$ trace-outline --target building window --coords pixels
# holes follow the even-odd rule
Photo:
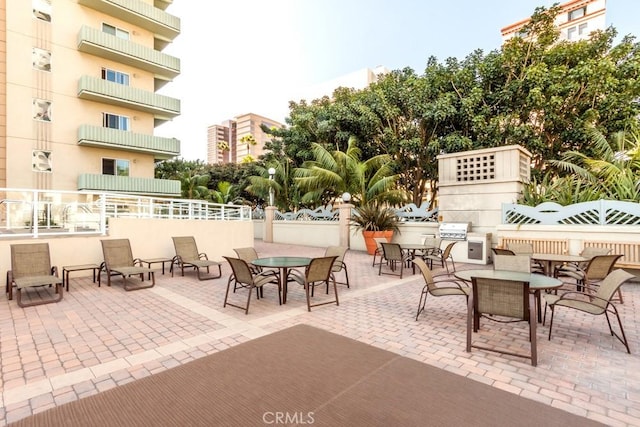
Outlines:
[[[577,28],[578,27],[574,26],[567,29],[567,40],[572,40],[576,39],[577,32]]]
[[[122,39],[129,40],[129,32],[127,31],[105,23],[103,23],[102,26],[102,31],[106,33],[117,37]]]
[[[35,120],[49,122],[51,121],[51,101],[35,98],[37,99],[33,99],[33,119]]]
[[[572,21],[573,20],[578,19],[586,15],[586,7],[581,7],[583,8],[576,9],[569,12],[568,13],[568,21]]]
[[[102,79],[120,84],[128,86],[129,84],[129,75],[125,73],[120,72],[104,68],[103,67],[101,75]]]
[[[115,129],[129,131],[129,118],[125,116],[121,116],[107,113],[103,113],[103,127]]]
[[[32,0],[32,4],[33,14],[35,18],[42,20],[46,22],[51,22],[51,0]]]
[[[583,35],[587,34],[588,27],[588,23],[583,23],[578,26],[578,33],[579,35]]]
[[[51,155],[51,151],[34,150],[32,153],[32,171],[37,172],[52,172]]]
[[[45,71],[50,72],[51,70],[51,51],[33,47],[32,50],[32,65],[34,69],[41,71]]]
[[[106,175],[125,176],[129,176],[129,160],[116,159],[102,158],[102,174]]]

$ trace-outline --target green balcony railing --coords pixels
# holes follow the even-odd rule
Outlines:
[[[148,91],[112,82],[98,78],[89,76],[82,76],[79,81],[78,88],[78,94],[79,98],[114,105],[120,106],[154,114],[157,118],[169,120],[180,114],[180,100]]]
[[[162,160],[168,159],[180,155],[180,141],[176,139],[136,133],[114,129],[102,127],[86,125],[81,125],[78,130],[78,145],[106,148],[153,154],[155,159]]]
[[[163,39],[172,40],[180,34],[180,18],[172,15],[141,0],[78,0],[78,3],[85,6],[112,16],[145,29],[156,34]]]
[[[83,26],[78,35],[78,48],[80,51],[108,59],[150,72],[169,80],[173,79],[180,74],[180,59],[166,54],[152,48],[119,38],[87,26]]]
[[[82,174],[78,176],[78,191],[96,191],[119,192],[142,195],[173,196],[181,196],[181,181],[173,180],[157,179],[95,174]]]

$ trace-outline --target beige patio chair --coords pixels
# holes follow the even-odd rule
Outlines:
[[[331,274],[332,278],[336,284],[346,285],[347,288],[350,288],[348,273],[346,264],[344,262],[344,258],[347,251],[349,247],[343,246],[329,246],[325,251],[324,257],[328,257],[335,256],[336,258],[332,267]],[[335,279],[335,274],[342,272],[340,271],[344,271],[345,278],[345,282],[340,282]],[[328,283],[327,281],[326,293],[328,293],[329,289]]]
[[[323,257],[313,258],[309,264],[305,269],[304,274],[296,270],[291,270],[290,276],[291,280],[303,286],[305,291],[307,303],[308,311],[313,307],[329,304],[334,304],[339,305],[337,286],[332,274],[332,269],[337,256]],[[311,295],[315,286],[328,285],[330,280],[333,284],[335,300],[324,301],[311,304]]]
[[[515,255],[527,255],[531,256],[534,252],[533,244],[529,243],[514,243],[512,242],[507,244],[507,249],[512,251]],[[544,266],[535,260],[531,260],[531,272],[542,274],[545,274]]]
[[[454,241],[448,244],[442,252],[438,252],[430,254],[423,256],[424,260],[427,262],[430,269],[433,269],[433,262],[435,261],[441,264],[442,268],[446,268],[448,274],[450,274],[448,265],[448,261],[450,261],[452,265],[452,272],[456,271],[454,260],[451,254],[452,247],[458,242]]]
[[[443,274],[434,276],[431,271],[423,260],[419,258],[414,258],[413,262],[421,271],[425,284],[422,290],[419,302],[418,309],[416,316],[416,322],[419,316],[425,309],[427,297],[431,295],[435,297],[448,296],[464,296],[467,302],[471,290],[464,281],[458,279],[451,275]]]
[[[110,239],[101,241],[104,259],[103,266],[106,272],[107,278],[107,285],[111,287],[111,276],[120,274],[123,278],[125,291],[129,291],[149,288],[155,286],[155,275],[153,270],[142,266],[141,259],[133,257],[129,239]],[[130,279],[127,278],[133,275],[139,275],[141,282],[139,285],[130,284]],[[144,284],[144,274],[148,274],[151,279],[151,284]]]
[[[530,273],[531,271],[531,261],[530,256],[526,255],[493,255],[494,270],[502,270],[523,272]]]
[[[467,340],[466,351],[471,353],[471,347],[530,359],[533,366],[537,366],[537,348],[535,307],[530,304],[529,292],[529,283],[527,282],[472,277],[472,296],[468,303],[467,324]],[[527,322],[529,327],[530,355],[502,348],[484,345],[472,344],[472,330],[475,334],[480,328],[480,318],[485,318],[492,321],[504,323],[521,322]]]
[[[383,254],[382,245],[380,245],[384,242],[387,243],[387,239],[382,237],[374,237],[373,240],[375,241],[376,245],[376,249],[374,253],[373,259],[372,266],[376,266],[376,257],[380,256],[380,261],[378,262],[383,262]]]
[[[228,305],[242,309],[248,314],[252,291],[254,289],[258,290],[256,291],[258,299],[264,293],[257,291],[263,289],[264,285],[271,284],[278,286],[278,297],[279,305],[282,305],[282,291],[280,281],[278,275],[271,274],[271,272],[254,272],[246,261],[240,258],[224,257],[228,262],[233,271],[228,280],[223,307]],[[246,306],[241,306],[228,301],[230,287],[232,282],[234,283],[234,293],[237,287],[247,288],[248,292]]]
[[[630,349],[617,308],[611,301],[616,292],[620,289],[621,285],[635,277],[634,275],[621,269],[617,269],[609,273],[602,281],[595,295],[588,292],[568,292],[561,295],[545,294],[544,298],[546,302],[544,317],[546,321],[546,310],[548,305],[551,309],[551,318],[549,326],[549,341],[551,337],[554,317],[557,307],[564,307],[581,311],[593,315],[605,315],[611,335],[616,337],[625,346],[628,353],[630,353]],[[609,312],[616,316],[620,330],[620,336],[613,330],[609,316]],[[575,326],[571,325],[567,329],[575,330]]]
[[[269,269],[265,270],[263,267],[259,266],[253,264],[253,261],[259,258],[257,251],[252,247],[245,247],[243,248],[234,248],[234,252],[236,252],[238,258],[244,260],[248,265],[251,270],[252,274],[256,274],[261,273],[274,275],[279,281],[279,274],[277,270],[273,270]],[[259,296],[263,296],[263,287],[259,287],[255,289]],[[233,292],[235,293],[238,285],[238,283],[234,284]]]
[[[382,242],[381,244],[383,249],[382,260],[379,266],[379,275],[383,274],[392,275],[397,275],[402,279],[404,265],[411,260],[411,256],[407,253],[403,251],[400,244],[394,243]],[[389,269],[384,272],[382,270],[383,264],[386,264],[385,269]],[[398,270],[399,268],[399,272],[395,272]]]
[[[25,307],[57,302],[63,299],[63,283],[62,279],[58,277],[58,271],[56,266],[51,266],[49,247],[48,243],[36,243],[34,244],[11,244],[11,270],[7,271],[7,288],[9,301],[13,298],[13,287],[16,287],[17,294],[16,298],[18,306]],[[55,296],[48,298],[35,297],[28,304],[22,301],[23,291],[31,290],[47,286],[54,286]]]
[[[181,236],[179,237],[172,237],[176,253],[173,259],[171,268],[172,278],[174,271],[174,266],[180,267],[183,277],[185,267],[193,267],[197,272],[197,276],[199,280],[206,280],[215,279],[221,277],[221,263],[208,259],[207,254],[198,252],[194,236]],[[217,276],[210,273],[210,267],[217,267],[219,271]],[[206,274],[202,273],[200,269],[206,269]]]
[[[584,271],[587,267],[589,261],[595,256],[602,255],[606,255],[610,254],[611,250],[610,248],[598,247],[593,247],[589,246],[585,247],[579,255],[587,259],[580,262],[572,262],[559,265],[556,266],[554,272],[554,277],[560,278],[564,276],[574,277],[576,276],[570,276],[566,273],[576,274],[580,270]]]
[[[615,264],[623,255],[619,254],[614,254],[612,255],[596,255],[591,258],[584,269],[578,269],[574,272],[568,271],[563,271],[563,274],[559,277],[567,278],[575,280],[576,289],[581,292],[584,286],[587,292],[593,293],[599,282],[603,280],[613,269]],[[623,299],[621,289],[618,289],[618,298],[621,303],[623,303]]]

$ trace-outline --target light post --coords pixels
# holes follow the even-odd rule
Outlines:
[[[274,191],[273,187],[272,182],[270,182],[269,189],[269,206],[274,206]],[[272,167],[268,169],[269,179],[269,181],[273,181],[276,172],[275,168]]]
[[[343,203],[349,203],[351,199],[351,194],[348,192],[344,192],[341,197]]]

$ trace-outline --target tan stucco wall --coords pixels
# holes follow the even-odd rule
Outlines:
[[[3,240],[0,244],[0,273],[4,278],[11,264],[10,257],[10,244],[15,244],[48,242],[50,246],[52,264],[57,266],[61,274],[63,265],[73,265],[102,262],[101,239],[128,238],[131,243],[133,257],[144,258],[174,257],[175,253],[171,236],[194,236],[200,252],[205,252],[210,259],[221,261],[224,254],[234,256],[233,248],[253,246],[253,221],[205,221],[109,218],[109,234],[105,236],[56,237],[35,239]],[[91,271],[74,273],[74,277],[91,274]]]

